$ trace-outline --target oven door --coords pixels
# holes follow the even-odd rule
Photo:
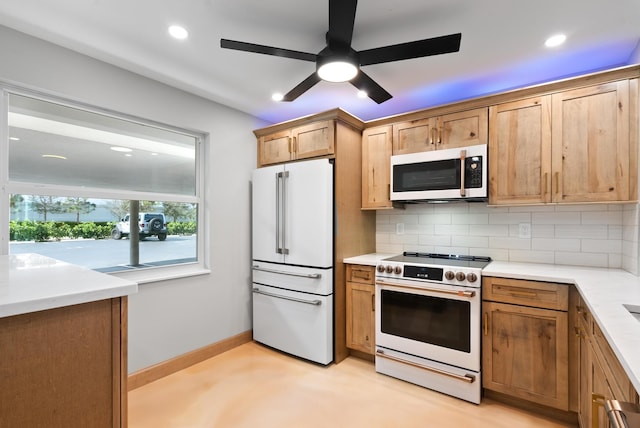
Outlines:
[[[467,147],[423,152],[391,156],[391,200],[416,200],[469,198],[478,199],[483,199],[487,197],[487,145],[481,145]]]
[[[480,371],[480,315],[481,301],[479,288],[450,286],[442,284],[418,281],[386,279],[376,281],[375,309],[376,313],[376,345],[385,348],[478,372]]]

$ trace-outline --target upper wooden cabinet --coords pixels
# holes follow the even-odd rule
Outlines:
[[[487,143],[488,129],[487,108],[482,108],[455,113],[434,117],[402,122],[393,124],[393,155],[441,149],[462,147]]]
[[[543,96],[491,106],[489,110],[489,190],[490,204],[530,204],[550,202],[551,156],[551,96]]]
[[[637,200],[637,139],[631,130],[638,118],[633,99],[637,101],[637,79],[610,82],[492,106],[489,115],[489,204],[496,205],[551,203],[625,202]]]
[[[382,127],[370,128],[363,130],[362,145],[362,209],[369,209],[392,208],[393,206],[390,200],[390,158],[392,151],[392,126],[380,126]]]
[[[552,98],[552,146],[553,202],[628,201],[637,197],[630,192],[631,180],[636,180],[637,172],[631,176],[631,157],[635,158],[637,149],[630,151],[630,116],[629,81],[623,80],[554,94]]]
[[[327,120],[315,122],[301,126],[283,130],[270,134],[258,137],[258,166],[262,166],[296,160],[330,155],[334,154],[335,130],[335,124],[333,120]]]

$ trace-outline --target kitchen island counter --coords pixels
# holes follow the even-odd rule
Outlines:
[[[0,377],[2,384],[0,391],[0,427],[46,426],[52,428],[78,426],[113,428],[127,426],[127,296],[138,291],[136,283],[35,254],[0,256]]]
[[[0,255],[0,318],[84,303],[129,295],[137,292],[137,283],[101,273],[54,259],[36,254]]]

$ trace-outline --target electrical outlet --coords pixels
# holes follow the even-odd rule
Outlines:
[[[523,239],[527,239],[531,238],[531,224],[529,223],[519,223],[518,237]]]
[[[399,235],[403,235],[405,232],[405,227],[404,223],[397,223],[396,226],[396,234]]]

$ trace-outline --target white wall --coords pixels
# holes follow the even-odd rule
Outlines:
[[[133,372],[250,329],[250,173],[256,163],[256,145],[252,130],[267,125],[250,116],[46,42],[0,26],[0,80],[43,91],[100,107],[210,134],[209,144],[206,148],[206,179],[204,185],[207,203],[204,208],[209,228],[208,239],[210,275],[141,285],[139,293],[129,298],[129,371]]]
[[[407,205],[405,210],[377,211],[376,251],[395,253],[406,251],[413,251],[492,256],[494,260],[559,264],[613,268],[621,268],[638,275],[638,204],[557,205],[553,206],[494,208],[482,203],[462,203],[447,204],[425,204]],[[530,225],[531,237],[520,237],[520,224]],[[403,223],[404,234],[398,234],[398,226]]]

